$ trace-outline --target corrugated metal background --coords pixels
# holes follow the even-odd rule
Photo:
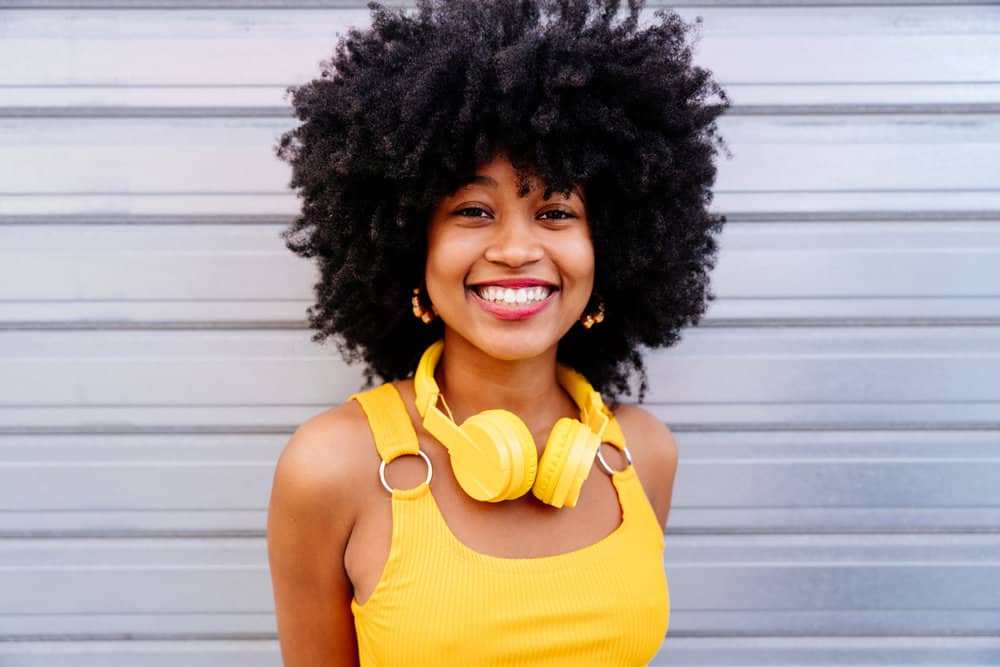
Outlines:
[[[655,665],[1000,665],[1000,7],[956,2],[871,3],[858,0],[803,3],[724,0],[680,7],[681,15],[705,17],[699,57],[731,92],[736,105],[721,123],[734,157],[721,161],[715,207],[729,216],[714,284],[719,297],[706,318],[676,348],[653,355],[651,406],[675,431],[682,454],[664,555],[674,605],[670,631]],[[279,665],[263,527],[274,461],[295,425],[356,389],[360,375],[310,340],[303,323],[314,277],[313,268],[286,251],[277,236],[298,205],[271,146],[292,121],[282,96],[285,85],[311,78],[345,26],[368,22],[363,3],[310,0],[1,0],[0,28],[0,640],[0,664],[14,666]]]

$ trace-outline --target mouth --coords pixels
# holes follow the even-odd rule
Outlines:
[[[470,288],[481,299],[492,304],[504,306],[515,306],[532,305],[544,302],[557,290],[553,285],[536,285],[517,287],[509,287],[489,284],[491,285],[475,285]]]
[[[534,282],[517,285],[511,283],[503,284],[485,284],[471,285],[469,289],[475,300],[485,311],[501,319],[508,320],[519,320],[534,316],[546,308],[559,290],[554,284]]]

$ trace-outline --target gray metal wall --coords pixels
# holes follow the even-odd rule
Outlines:
[[[682,453],[664,555],[673,601],[671,627],[656,665],[1000,665],[1000,7],[956,2],[892,4],[832,0],[823,4],[726,0],[682,7],[682,15],[705,17],[699,59],[714,69],[737,103],[721,124],[734,156],[721,164],[715,205],[730,217],[714,282],[719,301],[676,348],[652,356],[651,407],[674,429]],[[340,30],[368,19],[362,3],[315,0],[104,0],[2,0],[0,24],[0,636],[2,666],[279,665],[264,535],[266,506],[275,458],[295,425],[356,389],[360,375],[312,342],[303,324],[314,270],[284,249],[277,236],[298,205],[271,145],[292,122],[282,99],[283,86],[314,76]]]

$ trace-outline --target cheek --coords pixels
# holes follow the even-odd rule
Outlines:
[[[583,286],[592,287],[595,273],[595,251],[591,240],[589,236],[574,240],[572,246],[566,248],[564,264],[568,273]]]
[[[432,223],[428,230],[424,271],[424,281],[427,292],[427,296],[432,303],[436,302],[435,298],[440,296],[439,284],[443,277],[442,270],[447,264],[447,258],[446,249],[442,243],[441,234]]]
[[[425,260],[425,270],[424,277],[430,298],[433,302],[436,295],[439,301],[455,287],[464,287],[464,280],[475,254],[470,250],[469,243],[459,236],[440,232],[432,229],[428,235],[427,254]]]

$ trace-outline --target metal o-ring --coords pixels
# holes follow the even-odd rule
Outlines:
[[[380,480],[383,486],[390,494],[395,490],[389,486],[385,477],[385,468],[387,464],[387,461],[383,459],[380,464],[379,473]],[[430,460],[423,451],[418,450],[416,453],[422,457],[427,465],[427,475],[424,483],[429,485],[432,477],[432,465]]]
[[[632,458],[627,446],[623,446],[622,450],[626,457],[627,463],[626,467],[621,470],[623,471],[616,471],[610,468],[603,456],[600,446],[598,447],[597,458],[599,463],[608,474],[612,475],[616,472],[622,472],[632,465]]]

